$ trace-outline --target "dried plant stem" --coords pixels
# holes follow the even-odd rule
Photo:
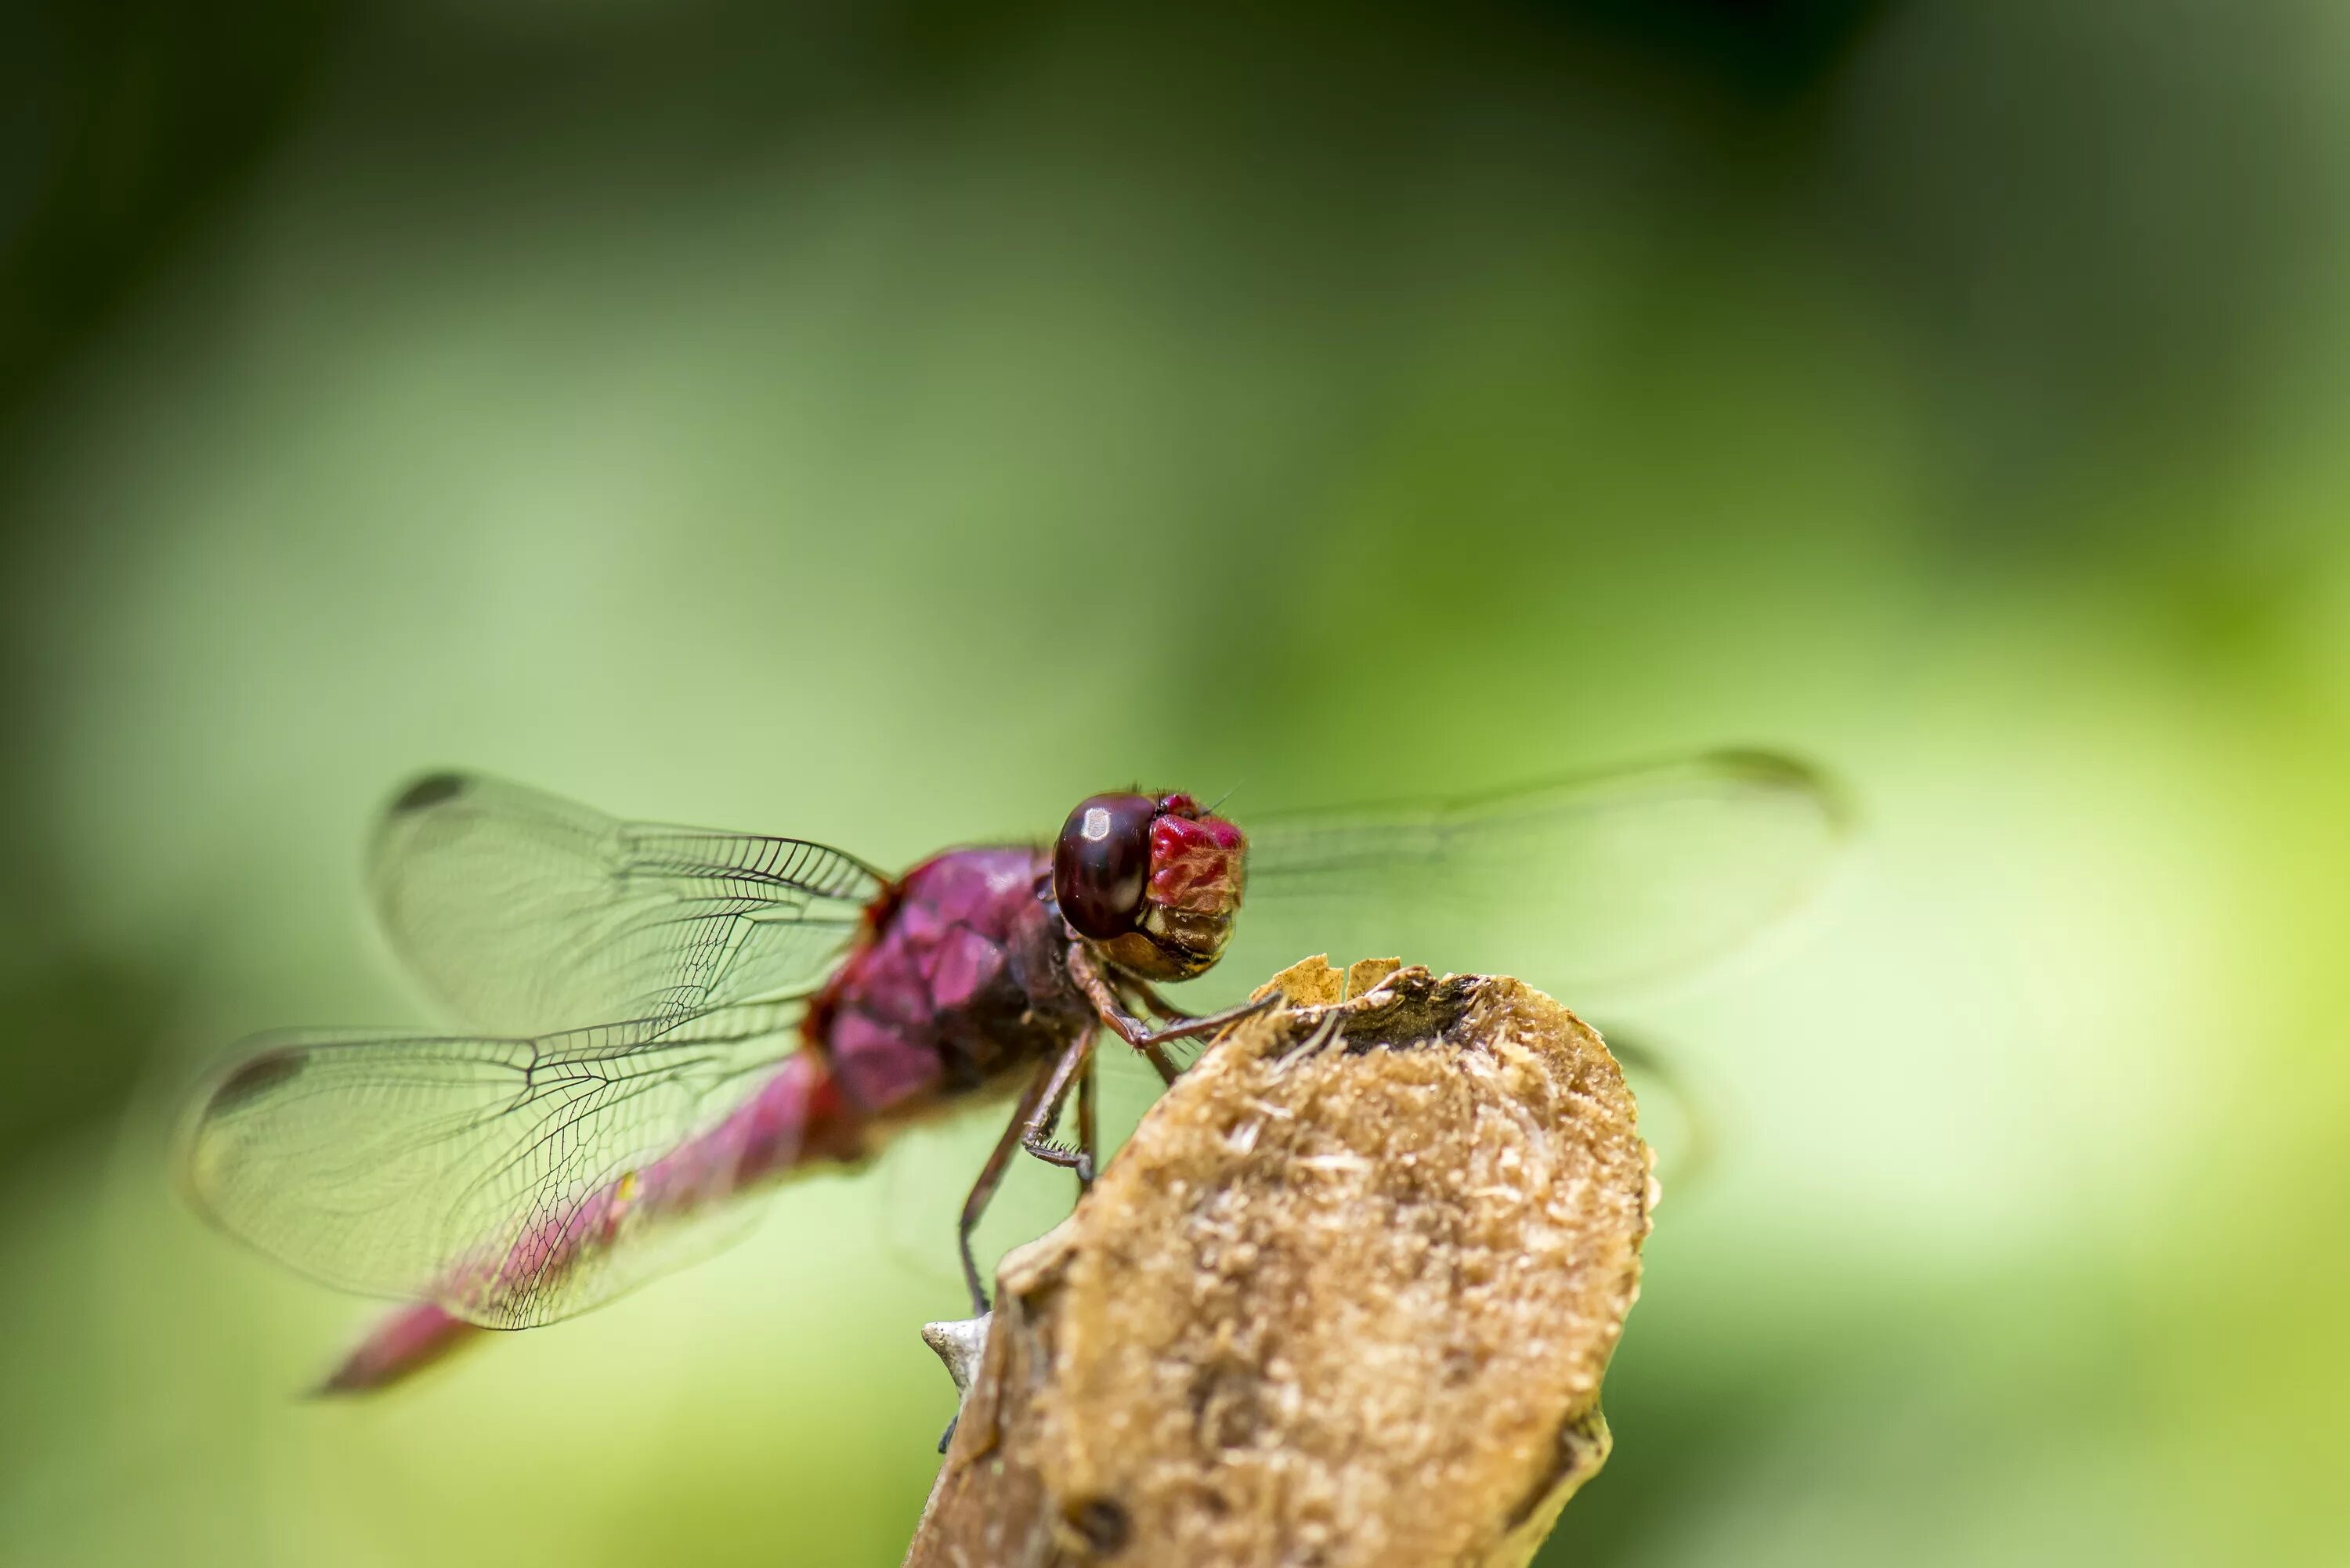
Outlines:
[[[1653,1196],[1650,1163],[1620,1071],[1597,1035],[1561,1005],[1508,977],[1436,977],[1379,961],[1341,974],[1314,959],[1276,979],[1290,1005],[1236,1025],[1160,1100],[1069,1221],[1003,1262],[998,1303],[954,1438],[906,1563],[915,1568],[1258,1564],[1288,1568],[1523,1568],[1574,1490],[1603,1463],[1609,1441],[1598,1402],[1602,1376],[1633,1299]]]

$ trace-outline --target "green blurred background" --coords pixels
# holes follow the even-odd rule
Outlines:
[[[2106,3],[1653,0],[1355,9],[1010,5],[109,0],[14,13],[0,61],[0,1558],[13,1564],[890,1563],[904,1547],[951,1396],[914,1329],[958,1304],[942,1240],[973,1135],[946,1132],[863,1179],[798,1187],[740,1250],[582,1321],[499,1341],[391,1399],[323,1407],[293,1397],[368,1314],[210,1235],[171,1196],[159,1149],[179,1085],[259,1026],[419,1019],[363,920],[357,851],[383,792],[419,765],[480,764],[638,815],[814,835],[891,864],[969,836],[1049,831],[1076,794],[1140,776],[1284,805],[1491,785],[1543,770],[1725,740],[1784,743],[1841,768],[1866,809],[1863,844],[1801,933],[1703,989],[1617,1014],[1670,1046],[1723,1127],[1711,1178],[1669,1193],[1608,1396],[1617,1454],[1566,1515],[1545,1564],[2337,1563],[2350,1560],[2349,1075],[2342,986],[2350,902],[2350,13],[2319,0]]]

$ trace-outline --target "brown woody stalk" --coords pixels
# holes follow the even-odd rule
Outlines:
[[[1620,1070],[1596,1033],[1554,1001],[1508,977],[1447,977],[1369,961],[1340,974],[1316,958],[1276,978],[1290,1004],[1234,1026],[1162,1098],[1067,1222],[1003,1261],[999,1298],[954,1438],[907,1560],[910,1568],[1139,1568],[1238,1564],[1308,1568],[1523,1568],[1574,1490],[1603,1463],[1610,1441],[1599,1407],[1601,1378],[1638,1288],[1638,1253],[1654,1200],[1651,1165]]]

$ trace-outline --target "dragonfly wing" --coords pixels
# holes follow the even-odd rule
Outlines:
[[[468,1027],[521,1036],[629,1018],[660,1026],[718,1006],[803,988],[826,972],[887,880],[855,857],[806,841],[625,822],[536,790],[477,775],[437,773],[414,782],[391,803],[373,839],[369,869],[374,909],[393,947],[433,997]]]
[[[1396,955],[1441,970],[1514,972],[1559,992],[1642,986],[1689,974],[1794,909],[1819,881],[1848,822],[1837,790],[1807,764],[1769,753],[1721,752],[1612,771],[1578,774],[1488,797],[1251,824],[1245,904],[1220,971],[1253,981],[1309,953],[1326,950],[1340,964],[1357,957]]]
[[[469,1321],[500,1329],[536,1325],[590,1307],[731,1239],[756,1217],[736,1196],[747,1182],[791,1165],[806,1124],[769,1091],[789,1087],[791,1003],[774,1002],[712,1013],[646,1040],[639,1025],[606,1025],[530,1040],[310,1033],[266,1037],[202,1100],[182,1141],[181,1173],[198,1207],[224,1229],[302,1273],[359,1293],[434,1302]]]

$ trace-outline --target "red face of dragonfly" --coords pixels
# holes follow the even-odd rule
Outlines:
[[[1181,980],[1205,972],[1223,951],[1242,895],[1245,871],[1246,840],[1235,825],[1202,811],[1189,794],[1109,794],[1088,797],[1071,813],[1055,844],[1053,875],[1055,896],[1072,929],[1091,940],[1119,968],[1147,980]]]

